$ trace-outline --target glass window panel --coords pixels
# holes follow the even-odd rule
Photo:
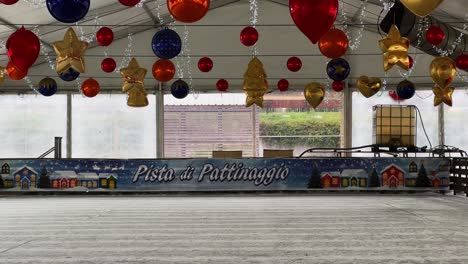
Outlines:
[[[156,118],[155,99],[154,95],[148,95],[149,105],[145,107],[138,108],[126,106],[126,95],[117,95],[101,94],[93,98],[86,98],[79,95],[74,95],[72,99],[72,157],[77,158],[156,158]]]
[[[373,121],[373,105],[415,105],[420,111],[423,123],[417,112],[416,114],[417,124],[416,134],[417,138],[416,145],[419,147],[427,146],[429,149],[429,144],[424,132],[422,124],[424,124],[425,129],[430,140],[433,146],[438,145],[438,108],[433,106],[433,95],[432,91],[428,90],[423,91],[419,90],[413,98],[404,101],[398,102],[394,100],[389,96],[387,91],[382,92],[375,95],[373,97],[367,98],[358,92],[353,92],[352,104],[353,108],[352,113],[352,143],[353,147],[368,145],[372,144],[373,140],[373,133],[372,129]]]
[[[55,95],[50,97],[46,97],[39,95],[2,95],[0,98],[0,146],[1,144],[0,155],[1,158],[36,158],[54,146],[54,137],[62,137],[62,153],[65,153],[66,139],[66,104],[67,100],[65,95]],[[53,157],[53,152],[47,157]]]
[[[254,130],[259,128],[253,126],[253,107],[245,108],[245,95],[238,93],[226,93],[224,94],[206,94],[190,95],[181,100],[175,98],[171,95],[165,95],[165,124],[164,128],[165,156],[169,158],[181,158],[212,157],[212,151],[242,151],[243,157],[250,157],[254,156]]]
[[[342,111],[343,93],[327,92],[327,96],[319,106],[314,110],[306,101],[302,93],[294,92],[266,95],[264,108],[260,111],[260,153],[263,153],[263,149],[293,150],[294,156],[298,156],[304,151],[311,148],[340,148],[342,140]],[[317,155],[324,155],[322,152]]]
[[[451,107],[444,105],[444,110],[445,114],[444,118],[445,124],[445,144],[447,145],[456,147],[463,150],[468,150],[468,138],[465,136],[467,128],[468,120],[468,105],[465,103],[468,102],[468,95],[466,90],[458,90],[456,89],[453,95],[453,106]]]

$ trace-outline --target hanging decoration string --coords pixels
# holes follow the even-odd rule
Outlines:
[[[433,45],[433,47],[440,55],[441,56],[447,56],[447,57],[453,54],[453,53],[456,49],[461,43],[465,34],[462,32],[466,32],[468,28],[468,13],[466,13],[464,18],[464,22],[462,30],[460,30],[460,33],[456,40],[452,43],[450,48],[446,50],[441,49]]]
[[[250,25],[254,28],[256,28],[256,26],[258,23],[258,4],[257,0],[250,0],[250,9],[249,7],[250,15]],[[257,56],[258,54],[258,47],[257,43],[255,43],[252,48],[252,54],[253,56]]]
[[[31,31],[39,38],[41,45],[40,53],[43,55],[51,70],[55,72],[55,63],[51,58],[49,55],[48,48],[43,45],[44,41],[43,43],[40,33],[40,30],[38,26],[35,26]]]
[[[368,1],[369,0],[362,0],[361,3],[360,9],[360,13],[358,17],[359,20],[358,25],[359,29],[355,38],[351,40],[351,34],[349,28],[347,13],[346,13],[343,2],[340,2],[340,12],[343,22],[343,29],[349,40],[349,45],[350,49],[354,51],[355,50],[360,46],[361,40],[363,36],[363,32],[365,28],[364,21],[366,17],[366,12]]]
[[[418,24],[417,42],[415,46],[413,56],[412,55],[413,61],[413,67],[411,68],[407,71],[403,71],[399,68],[398,70],[401,77],[407,79],[412,75],[413,71],[414,70],[419,59],[419,54],[421,54],[416,51],[420,49],[420,47],[423,42],[423,37],[425,33],[427,30],[427,19],[426,17],[422,19],[421,20]]]
[[[133,37],[132,33],[129,33],[127,37],[128,41],[128,43],[126,48],[124,52],[124,56],[118,67],[116,68],[114,72],[116,73],[120,73],[120,70],[123,68],[127,67],[131,59],[133,51]]]
[[[32,7],[37,8],[45,8],[46,6],[46,2],[43,0],[24,0],[24,2],[26,2],[32,6]]]

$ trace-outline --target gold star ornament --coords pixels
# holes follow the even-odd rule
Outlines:
[[[402,37],[396,25],[392,25],[388,34],[387,38],[382,39],[379,41],[379,45],[383,53],[384,67],[384,71],[389,71],[395,64],[406,70],[409,70],[410,66],[410,60],[408,55],[408,51],[410,42],[407,38]]]
[[[119,71],[124,79],[123,82],[122,91],[128,93],[127,105],[134,107],[143,107],[148,105],[147,93],[144,87],[144,79],[147,73],[146,69],[140,67],[136,59],[132,58],[127,68],[123,68]]]
[[[452,106],[452,96],[455,89],[452,87],[441,88],[437,85],[432,89],[435,96],[434,99],[434,106],[437,106],[441,104],[442,103],[444,103],[449,106]]]
[[[84,53],[88,47],[88,43],[83,41],[79,40],[75,32],[72,28],[69,28],[65,34],[63,40],[53,43],[53,48],[57,55],[56,64],[56,72],[59,74],[65,72],[70,68],[72,68],[76,71],[81,73],[85,73],[85,68]]]

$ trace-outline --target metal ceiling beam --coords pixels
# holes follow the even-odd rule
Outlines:
[[[0,17],[0,23],[5,26],[15,31],[19,29],[20,27],[13,25],[8,21]],[[47,42],[40,40],[41,44],[47,48],[51,50],[53,50],[53,49],[52,45]]]

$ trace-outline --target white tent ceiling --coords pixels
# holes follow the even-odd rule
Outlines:
[[[190,70],[194,89],[200,91],[216,91],[215,84],[218,79],[223,78],[229,81],[231,91],[239,91],[242,84],[242,78],[252,54],[251,49],[242,45],[239,40],[239,34],[243,27],[250,24],[249,1],[225,0],[212,0],[211,9],[201,21],[187,25],[190,60]],[[325,70],[327,59],[321,55],[316,45],[312,44],[295,26],[289,13],[287,0],[258,0],[259,11],[258,24],[260,38],[257,44],[259,56],[263,63],[269,78],[270,87],[274,89],[279,78],[288,78],[293,89],[302,89],[306,83],[313,81],[327,82]],[[153,35],[159,29],[158,12],[164,25],[171,21],[164,1],[145,1],[142,6],[130,8],[122,5],[116,0],[94,0],[86,18],[78,23],[87,38],[91,38],[96,32],[96,21],[113,29],[116,39],[106,52],[120,64],[125,57],[124,53],[129,43],[128,34],[132,32],[132,55],[137,58],[139,64],[149,70],[145,81],[148,91],[158,84],[150,72],[152,65],[157,59],[152,52],[150,44]],[[366,24],[361,43],[357,49],[349,51],[345,57],[352,67],[350,82],[354,82],[359,76],[364,75],[386,78],[389,83],[397,83],[403,79],[397,69],[393,69],[386,76],[383,70],[381,52],[378,46],[379,35],[377,29],[378,16],[382,9],[382,3],[388,0],[368,0],[364,5],[362,0],[340,0],[340,6],[347,14],[347,22],[355,25],[360,23],[361,6],[366,6],[363,19]],[[32,29],[36,26],[45,49],[54,62],[55,56],[50,44],[62,39],[68,25],[55,21],[48,12],[44,1],[21,0],[12,6],[0,5],[0,41],[4,43],[10,34],[22,25]],[[95,40],[86,53],[87,72],[79,77],[81,81],[91,76],[99,81],[103,90],[119,90],[122,84],[122,79],[118,73],[105,74],[100,68],[101,61],[105,56],[106,49],[96,45]],[[437,18],[461,29],[467,12],[466,0],[447,0],[432,14]],[[38,84],[39,80],[47,76],[53,77],[58,82],[60,91],[77,91],[79,86],[76,82],[62,82],[46,61],[46,56],[42,53],[35,65],[31,68],[28,75],[33,84]],[[428,66],[433,58],[412,47],[410,53],[417,61],[410,79],[421,87],[429,87],[432,82],[428,73]],[[1,88],[3,92],[31,91],[25,80],[17,81],[7,80]],[[210,56],[216,65],[210,73],[200,73],[196,65],[201,56]],[[302,58],[303,68],[297,73],[290,73],[285,66],[290,55]],[[184,36],[184,24],[178,22],[171,25],[180,35]],[[4,48],[0,54],[0,65],[5,66],[8,61]],[[350,31],[351,39],[356,39],[360,26],[352,26]],[[182,65],[186,65],[189,57],[182,57],[177,60]],[[188,81],[188,71],[185,70],[184,79]],[[79,28],[72,24],[75,30],[80,34]],[[344,22],[341,15],[337,23]],[[458,79],[458,86],[465,84]]]

